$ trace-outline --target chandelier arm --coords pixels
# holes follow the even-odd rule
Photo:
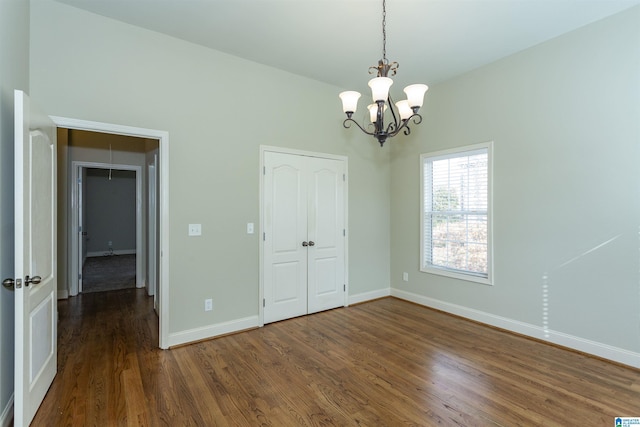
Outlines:
[[[375,132],[372,132],[368,131],[364,128],[356,121],[354,119],[348,118],[346,119],[345,119],[343,123],[343,127],[348,129],[350,128],[350,124],[347,122],[350,122],[355,123],[357,127],[365,133],[371,136],[375,136]]]
[[[390,94],[389,93],[387,101],[389,109],[393,118],[393,122],[389,124],[388,130],[392,130],[398,128],[399,124],[398,118],[396,114],[393,101]],[[393,127],[391,126],[393,123]]]
[[[413,121],[414,124],[418,124],[422,122],[422,118],[419,114],[415,113],[407,119],[402,121],[402,124],[393,131],[388,134],[389,137],[393,137],[397,135],[401,130],[405,130],[404,131],[405,136],[410,134],[410,129],[408,126],[410,121]]]

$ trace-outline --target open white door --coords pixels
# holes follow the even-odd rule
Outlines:
[[[21,91],[15,91],[15,290],[15,380],[14,423],[16,427],[29,425],[53,380],[57,370],[57,305],[56,240],[56,128],[48,116],[34,111],[26,94]]]

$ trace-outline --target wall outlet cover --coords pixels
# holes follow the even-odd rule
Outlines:
[[[201,224],[189,224],[188,229],[188,235],[191,236],[200,236],[202,233],[201,228]]]

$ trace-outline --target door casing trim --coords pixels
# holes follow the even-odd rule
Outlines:
[[[114,124],[76,119],[56,116],[50,116],[56,126],[69,129],[82,130],[152,139],[157,139],[159,143],[159,184],[160,190],[158,205],[160,214],[159,241],[160,241],[159,266],[160,273],[158,290],[159,306],[159,348],[168,349],[169,345],[169,252],[169,135],[168,131],[150,129]]]

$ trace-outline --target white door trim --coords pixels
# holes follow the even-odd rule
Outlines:
[[[344,307],[348,306],[349,282],[349,264],[348,260],[349,248],[348,241],[349,243],[348,194],[348,156],[316,152],[312,152],[294,149],[264,145],[260,145],[259,174],[259,276],[259,327],[264,326],[264,309],[263,305],[264,295],[264,249],[263,238],[265,230],[264,223],[264,169],[264,152],[271,152],[321,158],[344,161],[345,169],[344,205],[345,215],[344,221],[345,225],[345,251],[344,256],[345,268],[344,277],[346,290],[344,294]]]
[[[148,196],[147,211],[147,245],[148,249],[147,260],[148,269],[146,276],[147,293],[154,297],[154,308],[157,312],[156,288],[157,286],[157,187],[156,183],[157,179],[156,173],[157,167],[157,154],[154,154],[153,161],[147,164],[147,192]]]
[[[159,140],[160,171],[159,181],[160,191],[159,197],[160,221],[159,238],[160,244],[160,272],[158,293],[159,307],[159,347],[166,350],[169,346],[169,235],[169,133],[166,131],[149,129],[105,123],[61,117],[51,116],[51,118],[57,126],[72,129],[124,135]]]
[[[82,265],[80,265],[81,248],[78,240],[80,211],[82,207],[80,203],[80,196],[77,183],[81,180],[82,175],[81,171],[86,168],[124,170],[132,171],[136,172],[136,288],[142,288],[146,281],[146,276],[143,271],[141,251],[143,242],[142,237],[143,232],[142,221],[142,203],[143,199],[142,178],[142,167],[134,165],[112,164],[94,162],[72,161],[72,165],[71,182],[73,183],[71,193],[71,220],[69,240],[71,243],[71,254],[69,266],[69,276],[70,280],[69,295],[74,296],[83,290],[79,286],[79,275],[82,270]],[[83,181],[82,186],[87,185]],[[81,215],[86,215],[85,211]]]

